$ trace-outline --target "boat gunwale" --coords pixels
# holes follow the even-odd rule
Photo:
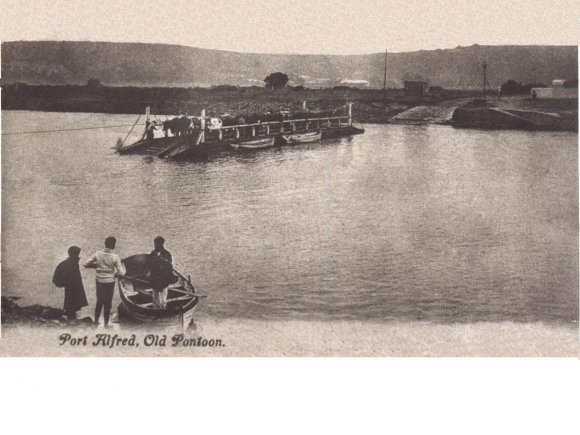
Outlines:
[[[130,300],[128,296],[125,293],[125,287],[121,282],[124,277],[118,277],[118,284],[120,297],[123,303],[127,308],[130,313],[136,313],[146,317],[155,318],[169,318],[175,316],[179,316],[194,309],[197,305],[200,299],[196,291],[197,289],[195,285],[180,272],[174,269],[173,272],[183,280],[184,284],[192,289],[192,298],[184,304],[174,308],[158,308],[154,306],[146,307],[141,306]],[[149,254],[135,254],[135,255],[127,257],[122,260],[123,264],[128,258],[139,256],[146,256]]]
[[[231,143],[230,146],[235,149],[256,150],[270,148],[275,146],[275,142],[276,136],[268,136],[270,137],[261,138],[253,140],[246,141],[242,141]]]
[[[296,133],[282,134],[282,139],[286,141],[287,144],[294,144],[309,143],[316,142],[322,139],[322,130],[314,130],[316,131],[308,132]]]

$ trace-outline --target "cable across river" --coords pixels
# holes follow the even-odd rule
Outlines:
[[[2,132],[2,136],[15,135],[34,134],[47,133],[60,132],[75,131],[90,130],[110,128],[115,128],[130,127],[134,124],[127,124],[125,125],[111,125],[94,127],[72,128],[66,129],[44,130],[31,131],[17,132]],[[144,123],[139,125],[145,125]]]

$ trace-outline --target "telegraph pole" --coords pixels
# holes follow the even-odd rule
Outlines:
[[[483,95],[484,101],[486,98],[486,90],[487,80],[486,76],[487,62],[485,61],[484,60],[482,64],[483,70]]]
[[[386,100],[386,86],[387,68],[387,50],[385,50],[384,67],[384,82],[383,89],[384,97]]]

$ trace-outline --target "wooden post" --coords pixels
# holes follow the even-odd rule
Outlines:
[[[201,114],[200,126],[201,130],[200,134],[202,135],[201,139],[201,143],[204,143],[205,141],[205,109],[202,109]]]
[[[150,106],[147,106],[146,109],[145,113],[146,115],[146,121],[149,122],[150,122]]]
[[[236,139],[239,139],[240,137],[240,133],[239,128],[236,128],[235,131],[235,135]]]
[[[307,102],[305,101],[303,101],[302,108],[303,111],[306,111],[307,109]]]
[[[281,124],[280,133],[284,133],[284,123],[282,120]]]
[[[252,137],[254,137],[256,133],[256,129],[255,126],[252,126]]]
[[[266,135],[269,135],[270,133],[270,125],[268,124],[266,124]]]
[[[220,127],[219,132],[219,141],[222,141],[223,137],[223,131]]]
[[[387,50],[385,50],[384,67],[384,76],[383,95],[386,100],[386,90],[387,72]]]
[[[348,105],[348,126],[351,127],[352,125],[352,102],[349,102]]]
[[[296,131],[296,127],[294,122],[292,122],[292,131],[295,132]]]
[[[483,70],[483,98],[485,101],[486,97],[486,90],[487,80],[486,75],[487,63],[485,60],[482,64]]]

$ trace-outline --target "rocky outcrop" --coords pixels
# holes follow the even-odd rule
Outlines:
[[[51,307],[44,306],[36,304],[27,306],[21,306],[14,301],[18,298],[10,297],[1,296],[1,319],[3,325],[22,324],[53,326],[80,326],[88,327],[93,325],[93,320],[89,316],[81,319],[69,320],[63,310]]]

